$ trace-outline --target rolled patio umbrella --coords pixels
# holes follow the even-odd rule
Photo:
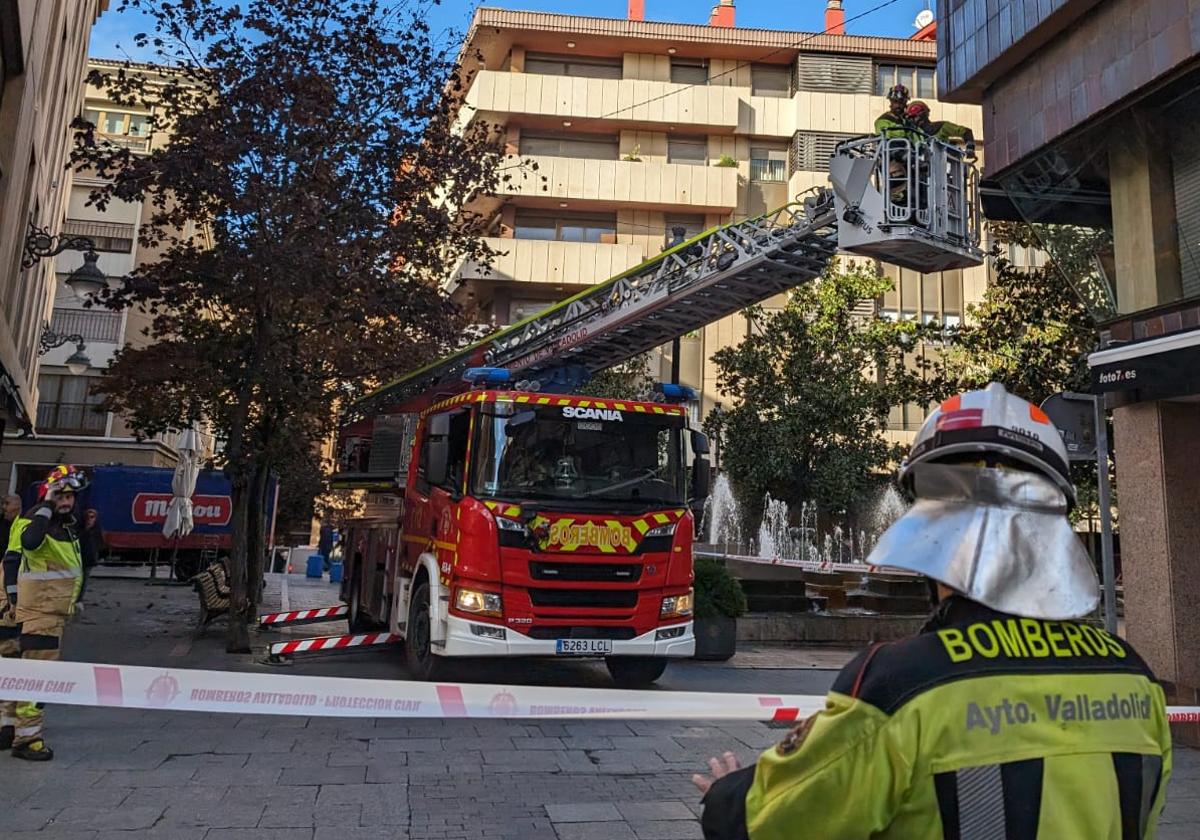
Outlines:
[[[191,498],[194,493],[200,468],[200,445],[198,433],[193,426],[182,433],[177,449],[178,453],[178,460],[172,480],[173,497],[169,504],[163,528],[164,537],[179,539],[188,535],[194,527]]]

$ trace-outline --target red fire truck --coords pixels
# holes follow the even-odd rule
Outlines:
[[[692,510],[708,492],[707,440],[688,426],[688,392],[676,385],[660,386],[656,401],[617,401],[579,395],[591,375],[819,276],[839,248],[928,273],[981,264],[977,175],[960,150],[939,142],[871,137],[841,143],[830,161],[831,188],[816,189],[804,201],[672,243],[663,253],[353,402],[342,420],[334,485],[373,493],[372,515],[349,525],[342,606],[263,616],[264,627],[347,617],[352,634],[272,644],[272,660],[302,652],[352,650],[363,645],[403,643],[410,669],[428,678],[445,658],[461,656],[603,656],[617,682],[642,685],[660,676],[669,658],[692,654]]]
[[[709,473],[706,438],[688,427],[685,407],[676,403],[590,399],[586,397],[492,389],[508,372],[484,369],[472,384],[481,386],[433,404],[401,424],[399,444],[409,455],[397,464],[403,477],[394,513],[355,521],[346,528],[344,592],[351,632],[384,626],[403,639],[407,666],[416,677],[430,678],[443,658],[505,656],[602,656],[618,684],[646,684],[660,677],[670,657],[689,657],[694,653],[692,571],[693,516],[689,506],[703,501]]]

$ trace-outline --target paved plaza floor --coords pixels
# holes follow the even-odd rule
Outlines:
[[[9,839],[128,840],[133,837],[184,840],[342,840],[392,838],[455,840],[685,840],[702,837],[695,818],[699,799],[688,778],[713,754],[730,748],[747,761],[781,737],[780,727],[761,723],[629,722],[611,721],[540,723],[470,720],[339,719],[53,707],[48,710],[49,739],[57,758],[44,766],[0,756],[0,836]],[[268,671],[261,650],[267,642],[291,636],[344,632],[344,624],[317,625],[257,636],[255,655],[229,657],[222,650],[223,625],[192,642],[196,603],[192,590],[126,579],[93,581],[86,611],[68,629],[67,659],[180,668]],[[681,663],[670,666],[661,690],[824,693],[848,651],[755,648],[724,664]],[[609,686],[603,665],[576,663],[462,663],[447,680],[524,684]],[[1200,753],[1180,748],[1160,837],[1172,840],[1200,837]],[[285,673],[405,679],[397,651],[385,650],[295,663]],[[309,607],[335,603],[336,587],[295,576],[271,575],[267,606]]]

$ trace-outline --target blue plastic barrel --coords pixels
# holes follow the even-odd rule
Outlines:
[[[313,554],[308,557],[306,568],[306,578],[322,578],[324,570],[324,556],[320,554]]]
[[[343,575],[343,563],[334,561],[330,564],[329,579],[331,583],[338,583],[342,581]]]

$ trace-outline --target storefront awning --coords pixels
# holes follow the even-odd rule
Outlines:
[[[1120,394],[1124,402],[1134,402],[1195,396],[1200,396],[1200,329],[1192,329],[1161,337],[1129,343],[1096,352],[1088,357],[1093,394]]]

